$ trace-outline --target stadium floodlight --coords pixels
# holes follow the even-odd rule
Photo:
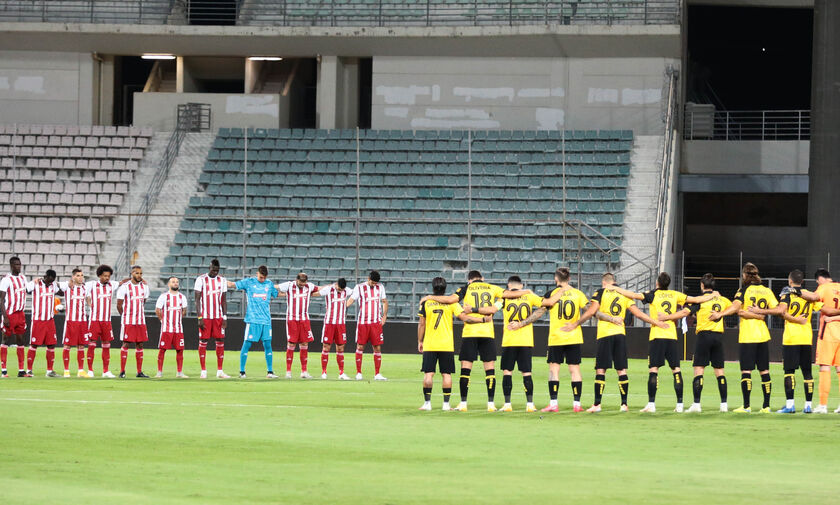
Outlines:
[[[251,56],[247,58],[252,61],[280,61],[284,58],[281,57],[273,56]]]
[[[175,56],[171,54],[144,54],[140,57],[143,59],[150,60],[171,60],[175,59]]]

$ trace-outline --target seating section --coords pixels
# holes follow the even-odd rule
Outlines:
[[[0,215],[0,254],[4,265],[13,254],[19,256],[30,276],[52,267],[61,275],[68,275],[74,267],[86,267],[88,275],[98,265],[101,248],[106,240],[105,225],[119,212],[152,134],[151,129],[121,127],[28,125],[24,126],[0,126],[0,197],[2,208]]]
[[[633,24],[648,23],[679,24],[679,2],[675,0],[613,0],[567,0],[563,1],[521,0],[336,0],[329,2],[315,2],[308,0],[288,0],[283,2],[264,1],[251,3],[243,8],[240,20],[241,24],[260,25],[392,26],[401,25],[488,25],[511,24],[603,24],[624,23]]]
[[[361,131],[358,154],[355,130],[249,130],[246,179],[244,130],[221,128],[199,180],[205,191],[204,196],[193,197],[161,273],[191,277],[205,270],[210,258],[219,257],[228,276],[242,275],[243,239],[246,243],[244,271],[249,275],[260,263],[270,266],[272,279],[288,280],[304,269],[314,281],[322,283],[340,277],[354,278],[356,265],[357,155],[359,159],[359,272],[363,277],[369,269],[378,269],[393,296],[397,316],[410,317],[417,294],[427,291],[430,278],[445,271],[449,279],[463,280],[467,265],[498,281],[513,273],[543,277],[560,262],[581,261],[584,273],[600,273],[617,265],[633,136],[631,131],[473,131],[470,146],[466,131]],[[588,224],[583,227],[563,226],[564,219]]]
[[[11,21],[28,22],[83,23],[165,24],[172,8],[172,0],[66,0],[1,0],[0,5],[0,19]]]

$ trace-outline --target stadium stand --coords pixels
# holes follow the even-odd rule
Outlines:
[[[469,265],[495,280],[519,272],[551,272],[561,257],[580,259],[585,273],[595,274],[618,265],[633,135],[631,131],[566,131],[564,143],[559,131],[475,131],[468,151],[467,131],[360,131],[359,156],[360,273],[377,268],[396,299],[408,302],[415,287],[411,281],[449,270],[453,274]],[[247,235],[246,273],[262,263],[270,266],[272,279],[290,278],[304,268],[317,283],[354,275],[356,256],[355,240],[357,143],[355,130],[248,130],[247,198],[245,202],[245,131],[221,128],[199,179],[205,195],[193,197],[162,270],[162,277],[172,274],[190,278],[204,271],[211,257],[219,257],[228,274],[241,272],[244,239]],[[470,168],[472,185],[471,244],[467,244],[468,182]],[[566,221],[580,221],[591,242],[580,238],[578,229],[563,226],[564,207]],[[395,303],[401,312],[411,311],[414,303]],[[242,215],[245,203],[248,209],[244,236]],[[565,155],[565,196],[562,164]],[[285,267],[277,265],[277,258],[284,258]]]
[[[2,237],[2,260],[5,264],[15,250],[30,274],[53,268],[61,275],[69,275],[72,268],[79,266],[94,270],[99,263],[99,254],[106,239],[105,224],[119,211],[152,134],[151,129],[122,127],[82,126],[21,125],[0,127],[0,197],[3,201],[0,222]]]
[[[0,19],[27,22],[117,23],[138,24],[230,24],[264,26],[387,26],[575,24],[678,24],[680,20],[680,4],[679,0],[435,0],[339,0],[325,1],[303,0],[235,0],[220,2],[157,0],[96,1],[84,0],[32,0],[23,2],[16,0],[0,0]]]

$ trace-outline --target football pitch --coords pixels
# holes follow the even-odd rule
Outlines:
[[[561,374],[560,414],[526,414],[520,375],[514,377],[514,413],[487,413],[483,373],[478,362],[473,377],[469,412],[440,412],[441,388],[436,376],[432,412],[416,411],[422,401],[420,355],[384,355],[383,370],[389,382],[372,382],[372,356],[365,354],[365,381],[337,382],[334,354],[329,365],[330,380],[265,380],[261,352],[250,353],[248,380],[199,380],[196,352],[187,352],[185,370],[191,380],[174,380],[174,355],[166,358],[165,379],[50,379],[43,377],[43,353],[38,356],[39,377],[0,381],[0,402],[4,419],[0,480],[4,504],[257,504],[548,503],[568,500],[585,503],[788,503],[803,498],[810,503],[837,503],[840,490],[836,461],[840,443],[840,415],[719,414],[717,386],[708,371],[701,414],[675,414],[671,373],[661,374],[657,414],[638,414],[646,401],[647,364],[637,359],[630,363],[630,413],[619,413],[616,374],[608,373],[602,414],[572,413],[568,371]],[[539,408],[547,404],[547,364],[535,356],[535,402]],[[742,404],[736,363],[727,364],[730,409]],[[781,368],[773,364],[773,410],[784,405]],[[584,408],[592,403],[592,360],[584,360]],[[686,407],[691,404],[691,370],[685,367]],[[226,369],[234,373],[239,353],[228,352]],[[319,353],[311,354],[310,373],[320,375]],[[154,372],[156,352],[147,350],[146,373]],[[797,372],[797,409],[803,406],[801,380]],[[760,388],[753,390],[753,405],[762,405]],[[837,385],[833,385],[830,409],[837,405]],[[453,393],[453,407],[458,401],[457,377]],[[347,373],[355,371],[351,353]],[[499,385],[496,401],[503,403]],[[294,374],[300,374],[296,355]]]

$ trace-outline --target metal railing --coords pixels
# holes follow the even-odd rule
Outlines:
[[[0,0],[0,20],[24,22],[51,22],[153,24],[238,25],[296,26],[454,26],[560,24],[573,25],[612,24],[681,24],[680,0],[458,0],[447,2],[436,0],[344,0],[324,1],[302,0],[231,0],[227,2],[198,0]]]
[[[685,111],[684,136],[686,140],[778,140],[810,140],[810,110],[727,111],[715,111],[711,109],[699,109],[687,106]]]
[[[128,272],[133,261],[133,257],[149,216],[157,201],[159,194],[178,155],[181,144],[187,132],[192,130],[195,126],[193,119],[201,116],[201,109],[207,104],[195,104],[191,103],[178,107],[176,127],[169,139],[161,159],[160,164],[136,213],[133,220],[129,215],[128,230],[124,246],[121,250],[114,267],[117,273]]]
[[[665,237],[668,224],[672,178],[671,169],[676,131],[677,99],[677,91],[678,71],[670,66],[667,71],[669,87],[665,116],[665,127],[663,145],[663,152],[661,164],[655,228],[656,239],[656,255],[654,263],[655,268],[662,268],[662,251],[665,246]]]
[[[212,123],[211,118],[212,109],[210,104],[192,103],[179,104],[177,108],[178,119],[177,120],[181,128],[188,132],[198,132],[209,131]]]
[[[107,24],[166,24],[175,1],[171,0],[1,0],[0,5],[0,21],[23,22],[86,23]]]

